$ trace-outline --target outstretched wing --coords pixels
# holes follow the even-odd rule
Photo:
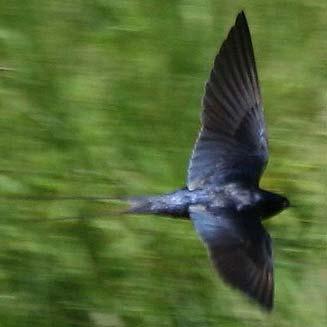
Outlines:
[[[212,260],[215,267],[225,282],[240,290],[258,302],[267,310],[271,310],[273,306],[274,283],[273,276],[273,266],[271,244],[270,237],[261,224],[260,220],[255,220],[239,219],[232,217],[232,213],[227,211],[214,214],[210,213],[203,206],[194,206],[190,208],[190,215],[196,231],[207,246]]]
[[[205,87],[205,93],[203,99],[202,126],[191,157],[188,173],[188,188],[192,190],[208,184],[215,184],[236,181],[240,181],[257,184],[268,160],[267,140],[259,85],[250,33],[244,11],[237,16],[235,24],[230,31],[219,52],[215,59],[213,68]]]

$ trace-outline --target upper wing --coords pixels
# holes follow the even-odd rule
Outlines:
[[[203,206],[194,206],[190,208],[190,215],[195,228],[197,232],[208,247],[210,255],[215,267],[224,280],[226,282],[234,287],[239,289],[258,302],[267,310],[271,310],[273,306],[274,283],[273,276],[273,266],[271,245],[271,241],[269,235],[262,226],[260,221],[256,221],[232,217],[230,212],[221,212],[219,215],[210,213]]]
[[[259,85],[250,34],[245,15],[242,11],[237,17],[235,25],[231,29],[218,54],[215,59],[213,68],[205,87],[205,93],[203,99],[202,128],[194,148],[188,169],[188,188],[192,190],[208,183],[222,183],[226,181],[242,181],[257,184],[268,160],[267,140]]]

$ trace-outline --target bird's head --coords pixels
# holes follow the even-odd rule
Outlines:
[[[288,199],[285,196],[270,192],[264,191],[260,202],[260,209],[263,220],[271,217],[290,207],[290,203]]]

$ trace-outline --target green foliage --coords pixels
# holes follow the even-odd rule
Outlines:
[[[326,50],[326,2],[322,0],[298,1],[130,0],[24,1],[0,1],[0,66],[13,69],[0,72],[0,319],[0,326],[258,326],[326,326],[326,319],[326,163]],[[74,201],[20,201],[3,198],[19,196],[105,195],[112,196],[165,192],[184,185],[187,162],[199,125],[200,100],[213,57],[240,9],[245,9],[250,23],[261,82],[270,137],[271,160],[262,183],[267,188],[287,194],[295,207],[266,223],[274,241],[276,288],[276,309],[271,315],[265,314],[241,295],[227,287],[217,278],[209,264],[206,252],[189,223],[152,217],[120,216],[116,214],[119,203]],[[71,216],[93,217],[102,215],[106,217],[93,219],[57,220],[53,218]]]

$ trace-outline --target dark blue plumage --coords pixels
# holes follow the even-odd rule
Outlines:
[[[203,107],[201,120],[202,126],[190,160],[186,187],[168,194],[156,196],[130,198],[130,213],[146,213],[191,219],[196,231],[208,248],[210,256],[216,269],[225,281],[257,301],[266,309],[272,309],[274,288],[272,250],[270,237],[262,225],[261,221],[278,213],[290,205],[288,200],[284,197],[259,188],[259,182],[268,160],[268,142],[263,113],[263,107],[250,34],[245,14],[241,11],[214,61],[213,67],[205,87],[205,92],[202,103]]]

